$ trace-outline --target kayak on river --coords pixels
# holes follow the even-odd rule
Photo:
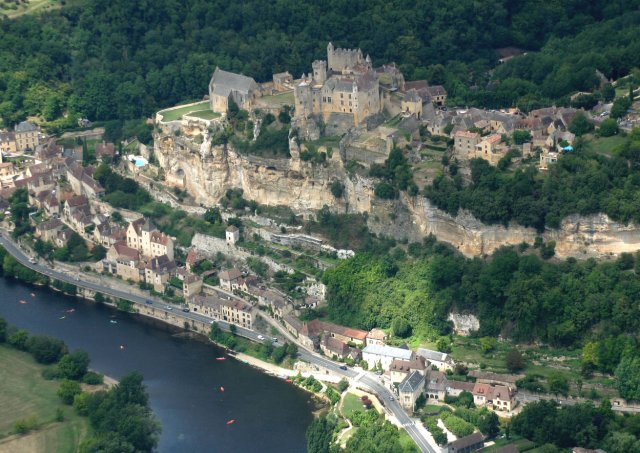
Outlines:
[[[231,424],[235,423],[236,420],[234,419],[230,420],[227,422],[227,425],[231,425]]]
[[[115,324],[117,324],[117,321],[112,319],[111,321],[110,319],[110,323]]]
[[[224,357],[219,357],[217,358],[216,359],[216,360],[221,361],[223,361],[227,359]]]
[[[224,392],[224,387],[221,386],[220,389],[221,392]]]

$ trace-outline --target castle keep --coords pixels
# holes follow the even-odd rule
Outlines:
[[[368,55],[364,59],[360,49],[335,49],[330,42],[327,47],[327,60],[317,60],[312,63],[313,74],[304,75],[294,89],[296,117],[307,118],[312,115],[319,115],[326,124],[332,114],[338,114],[352,118],[353,125],[357,125],[369,116],[380,112],[382,108],[378,78],[376,72],[372,69],[371,60]]]

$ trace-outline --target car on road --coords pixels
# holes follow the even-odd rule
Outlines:
[[[278,342],[278,338],[274,337],[273,336],[272,341],[275,342],[273,343]]]
[[[390,397],[390,401],[394,401],[394,397]]]
[[[258,339],[260,340],[264,340],[265,337],[262,335],[258,335]]]
[[[172,307],[168,305],[164,308],[167,308],[165,309],[171,311],[172,309]]]
[[[347,370],[347,366],[343,365],[342,365],[338,367],[342,370]]]
[[[30,263],[35,264],[36,264],[36,259],[34,258],[30,258],[29,261]]]
[[[145,304],[150,305],[154,304],[153,303],[153,301],[149,300],[145,300]]]
[[[182,311],[186,313],[187,313],[191,310],[187,307],[183,308],[182,307]]]

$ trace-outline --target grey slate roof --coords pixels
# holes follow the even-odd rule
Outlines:
[[[256,89],[257,85],[254,79],[243,75],[221,70],[220,68],[216,68],[210,82],[210,86],[213,86],[213,93],[219,95],[227,97],[233,91],[247,94],[251,91]]]
[[[428,360],[433,361],[444,362],[449,360],[448,354],[423,348],[418,348],[417,355],[421,356]]]
[[[405,392],[412,393],[419,389],[422,390],[424,387],[424,376],[417,371],[414,371],[406,377],[399,385],[399,392]]]
[[[364,348],[363,353],[368,353],[391,357],[404,359],[407,360],[411,360],[413,355],[412,351],[394,347],[377,345],[369,345]]]
[[[33,124],[27,121],[24,121],[15,126],[15,131],[18,132],[29,132],[36,131],[37,127]]]

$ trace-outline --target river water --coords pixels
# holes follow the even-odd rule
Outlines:
[[[270,376],[230,358],[224,361],[214,360],[224,355],[221,349],[209,344],[181,338],[169,327],[147,321],[143,318],[116,311],[106,306],[58,294],[46,288],[37,288],[0,276],[0,314],[8,323],[33,333],[50,335],[64,340],[71,350],[79,348],[88,352],[91,358],[91,368],[117,379],[132,371],[143,373],[153,411],[163,425],[158,451],[166,452],[302,452],[306,450],[304,433],[312,418],[313,402],[308,394],[281,379]],[[231,425],[226,424],[232,419],[237,421]]]

